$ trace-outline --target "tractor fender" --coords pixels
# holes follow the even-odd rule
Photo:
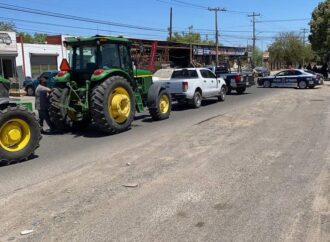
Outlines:
[[[127,81],[131,81],[131,76],[130,78],[129,74],[124,71],[120,69],[108,69],[110,70],[105,69],[100,75],[92,75],[91,80],[93,82],[102,81],[112,76],[120,76],[124,77]]]
[[[10,100],[9,98],[3,97],[4,98],[0,98],[0,106],[4,105],[8,105]]]
[[[167,90],[163,85],[162,83],[153,83],[150,87],[148,91],[148,93],[147,104],[148,108],[156,108],[159,100],[159,93],[163,90]]]

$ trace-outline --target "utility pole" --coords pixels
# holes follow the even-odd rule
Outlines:
[[[248,17],[252,17],[253,27],[253,39],[252,37],[253,42],[252,57],[252,66],[254,69],[255,62],[254,64],[255,58],[254,54],[255,56],[256,42],[256,17],[259,16],[260,16],[260,14],[256,14],[254,11],[252,15],[248,15]]]
[[[219,57],[219,39],[218,22],[218,12],[221,11],[225,11],[225,9],[223,8],[208,8],[209,11],[214,11],[215,13],[215,31],[216,47],[216,66],[220,65],[219,64],[218,55]]]
[[[169,35],[169,41],[172,41],[172,37],[173,27],[172,23],[173,25],[172,19],[173,21],[172,8],[171,6],[170,11],[170,20]]]
[[[306,38],[306,34],[308,30],[309,29],[304,28],[302,29],[303,35],[303,46],[305,49]],[[303,54],[303,63],[302,65],[304,68],[305,64],[305,51]]]

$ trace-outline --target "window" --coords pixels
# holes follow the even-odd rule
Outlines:
[[[82,70],[91,72],[95,70],[97,67],[97,47],[94,47],[85,46],[81,47],[77,47],[74,52],[73,59],[73,65],[75,70]]]
[[[210,71],[206,70],[205,70],[200,70],[200,72],[203,78],[212,78],[213,79],[217,77]]]
[[[185,78],[193,79],[194,78],[198,78],[198,75],[196,70],[192,70],[184,69],[182,70],[178,70],[173,72],[172,77],[172,78],[176,79]]]
[[[121,67],[119,53],[117,44],[105,44],[101,46],[101,58],[102,68],[110,68],[115,67],[119,68]]]
[[[132,64],[131,62],[129,50],[127,46],[123,45],[119,45],[120,60],[121,64],[121,68],[125,70],[129,70],[132,69]]]
[[[207,72],[204,70],[200,70],[201,76],[204,78],[208,78]]]
[[[208,78],[210,78],[215,79],[216,77],[214,73],[210,71],[206,70],[208,74]]]
[[[287,74],[287,72],[285,71],[283,71],[279,73],[275,76],[286,76]]]

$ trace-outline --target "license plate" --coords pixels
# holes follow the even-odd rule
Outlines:
[[[309,81],[309,84],[314,84],[314,81]]]

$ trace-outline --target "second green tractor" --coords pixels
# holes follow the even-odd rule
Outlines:
[[[171,108],[171,98],[170,94],[166,88],[160,84],[152,83],[152,72],[145,70],[138,70],[134,68],[130,53],[130,43],[127,39],[119,37],[96,36],[87,38],[70,38],[66,39],[65,44],[71,53],[70,66],[65,59],[61,65],[61,70],[55,78],[56,83],[53,91],[50,97],[50,113],[51,119],[57,129],[65,131],[71,128],[76,129],[82,129],[87,126],[92,122],[102,131],[108,134],[120,133],[130,128],[136,112],[144,112],[147,107],[153,120],[161,120],[166,119],[170,116]]]

